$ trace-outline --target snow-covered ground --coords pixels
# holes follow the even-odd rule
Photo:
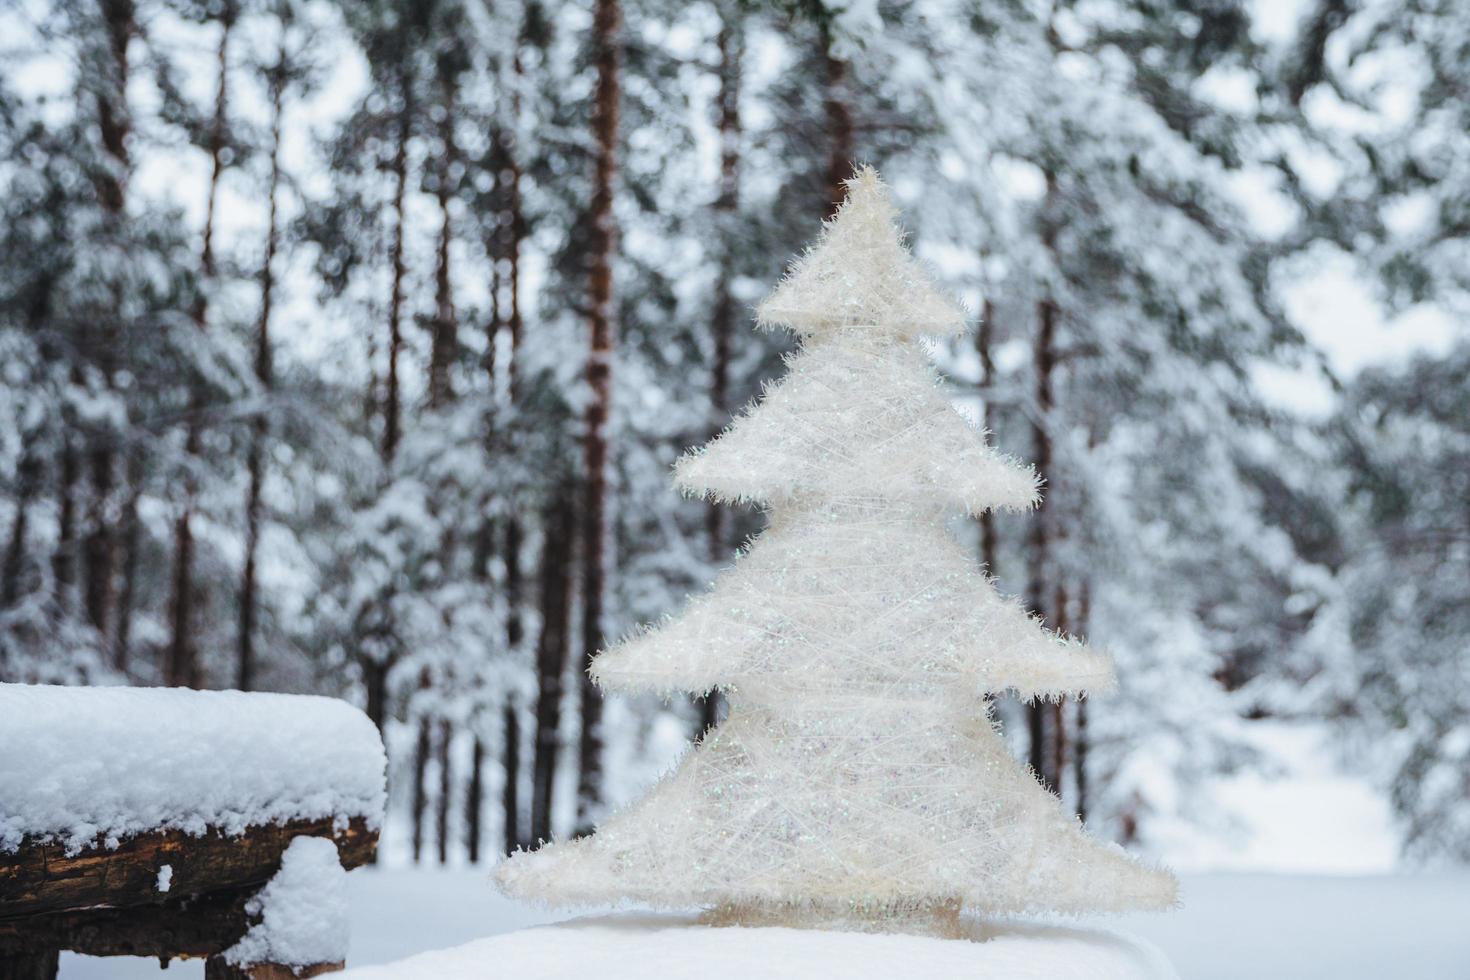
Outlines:
[[[1265,872],[1311,874],[1381,874],[1397,869],[1400,833],[1387,800],[1366,777],[1340,768],[1330,733],[1323,725],[1258,720],[1246,726],[1247,742],[1260,753],[1260,763],[1234,775],[1210,781],[1198,789],[1193,808],[1219,818],[1225,826],[1202,827],[1195,823],[1157,821],[1149,830],[1150,841],[1170,866],[1182,872]]]
[[[1117,929],[1151,941],[1166,953],[1183,980],[1464,980],[1470,973],[1470,872],[1419,876],[1326,876],[1247,874],[1183,875],[1184,908],[1179,912],[1084,923]],[[349,965],[385,964],[416,953],[459,945],[483,937],[562,918],[509,902],[495,894],[485,871],[380,870],[362,868],[348,875],[352,930]],[[62,960],[62,980],[129,980],[162,977],[166,980],[203,977],[199,961],[175,963],[165,975],[149,960],[100,960],[67,955]],[[487,977],[495,976],[494,964],[487,964]],[[582,975],[597,980],[595,970]]]
[[[1332,753],[1320,729],[1265,722],[1254,731],[1271,775],[1248,772],[1205,787],[1212,804],[1230,809],[1237,825],[1235,834],[1207,834],[1181,827],[1164,838],[1167,859],[1181,870],[1183,907],[1179,912],[1079,923],[1116,929],[1149,940],[1165,952],[1183,980],[1466,980],[1470,973],[1470,871],[1427,875],[1393,874],[1397,835],[1386,803],[1361,779],[1331,767]],[[566,917],[504,900],[491,887],[488,870],[390,868],[361,868],[347,876],[351,924],[350,967],[383,964]],[[199,961],[176,963],[162,976],[155,961],[91,959],[67,955],[62,960],[62,980],[202,977]],[[388,845],[391,866],[400,849]],[[598,980],[595,971],[584,971],[585,980]]]
[[[626,913],[578,920],[505,934],[379,966],[355,968],[343,980],[467,980],[506,976],[529,980],[648,980],[653,977],[674,980],[805,980],[821,977],[874,980],[982,977],[994,980],[1180,980],[1164,954],[1146,943],[1114,932],[1059,925],[1012,925],[985,929],[982,942],[965,942],[918,936],[805,931],[787,928],[708,928],[689,916]]]

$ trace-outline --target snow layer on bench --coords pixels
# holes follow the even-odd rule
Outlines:
[[[0,853],[16,850],[24,838],[64,842],[72,854],[99,840],[110,846],[123,837],[158,829],[200,834],[212,827],[236,835],[250,826],[301,819],[365,817],[373,828],[380,824],[385,798],[385,756],[377,730],[362,712],[343,701],[323,697],[168,689],[70,687],[0,684]]]
[[[1009,924],[977,928],[977,942],[902,935],[882,935],[772,928],[716,928],[700,926],[687,916],[620,914],[513,932],[442,951],[425,953],[392,964],[347,971],[342,980],[482,980],[489,977],[513,977],[517,980],[585,980],[594,964],[597,980],[752,980],[807,980],[814,977],[883,980],[920,980],[978,978],[993,980],[1179,980],[1165,955],[1144,941],[1110,931],[1053,925]]]

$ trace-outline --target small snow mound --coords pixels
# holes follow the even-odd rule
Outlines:
[[[326,838],[296,836],[284,853],[279,871],[246,906],[247,915],[259,919],[239,942],[224,953],[226,960],[236,966],[269,963],[297,968],[345,961],[350,930],[346,888],[346,871],[341,867],[335,844]]]
[[[1013,923],[975,928],[975,941],[773,928],[717,928],[701,925],[689,916],[625,914],[582,919],[495,936],[450,949],[422,954],[391,964],[348,971],[343,980],[468,980],[500,975],[525,980],[586,980],[588,964],[597,964],[598,980],[643,980],[654,975],[664,980],[806,980],[812,977],[843,977],[849,980],[923,980],[972,977],[996,980],[1178,980],[1178,975],[1163,954],[1146,942],[1115,932],[1055,925]]]
[[[375,828],[381,820],[385,796],[385,755],[377,730],[362,712],[343,701],[322,697],[177,689],[101,688],[0,684],[0,854],[17,849],[24,840],[62,841],[73,854],[100,840],[112,847],[123,838],[154,830],[245,832],[248,827],[288,821],[362,817]]]

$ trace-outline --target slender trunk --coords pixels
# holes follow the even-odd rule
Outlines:
[[[192,620],[195,597],[193,563],[195,547],[192,524],[198,489],[194,468],[200,449],[200,429],[203,394],[197,381],[191,385],[188,415],[186,419],[184,500],[175,528],[175,559],[171,608],[172,635],[166,662],[165,681],[172,686],[197,687],[201,681]],[[200,288],[193,313],[194,324],[201,332],[208,328],[208,291],[216,276],[213,241],[219,187],[224,166],[223,155],[228,93],[228,49],[233,20],[233,7],[227,3],[221,21],[221,32],[217,55],[217,83],[215,104],[209,139],[211,162],[200,262]]]
[[[64,434],[60,472],[60,495],[58,525],[58,544],[53,557],[53,573],[56,583],[58,604],[65,613],[74,612],[76,599],[76,577],[78,544],[76,520],[76,487],[79,477],[80,463],[75,445],[69,434]]]
[[[453,134],[455,99],[452,83],[445,80],[443,100],[444,116],[441,126],[441,160],[436,182],[441,221],[435,278],[436,286],[436,306],[431,343],[429,371],[429,398],[431,407],[441,407],[453,399],[450,370],[455,356],[457,343],[457,319],[453,299],[450,261],[453,230],[450,203],[451,166],[455,155],[455,144]]]
[[[1036,469],[1043,479],[1049,479],[1052,465],[1052,445],[1049,425],[1054,402],[1053,377],[1056,361],[1057,304],[1048,294],[1037,303],[1038,323],[1033,346],[1034,398],[1032,432]],[[1047,618],[1047,577],[1050,572],[1052,494],[1050,485],[1030,523],[1027,597],[1030,608],[1038,617]],[[1060,793],[1060,772],[1053,769],[1054,756],[1047,752],[1049,710],[1039,701],[1028,708],[1029,760],[1032,768],[1048,789]],[[1055,219],[1056,175],[1046,172],[1047,190],[1041,213],[1041,237],[1049,255],[1055,260]]]
[[[113,236],[119,236],[125,218],[126,180],[131,168],[127,144],[131,124],[127,93],[130,70],[128,46],[136,28],[133,0],[102,0],[101,9],[107,41],[108,78],[97,91],[98,128],[108,164],[98,169],[97,188]],[[94,439],[87,461],[92,489],[88,532],[83,547],[86,572],[85,605],[88,618],[106,643],[110,643],[115,594],[116,542],[110,509],[115,486],[115,451],[111,434],[104,433]],[[96,363],[108,384],[112,384],[120,352],[116,317],[122,306],[120,292],[112,310],[99,311],[100,330],[94,351]]]
[[[1087,775],[1087,756],[1089,748],[1088,725],[1088,700],[1085,696],[1078,699],[1076,706],[1072,759],[1075,789],[1075,810],[1079,819],[1085,823],[1088,815],[1089,791]],[[1091,602],[1091,581],[1084,577],[1080,585],[1076,631],[1079,636],[1085,636],[1090,626]]]
[[[3,564],[0,568],[0,609],[9,609],[18,601],[23,572],[31,502],[38,482],[39,462],[28,444],[23,451],[19,467],[15,518],[12,524]]]
[[[586,493],[583,533],[583,613],[580,663],[581,721],[577,807],[578,832],[589,832],[600,810],[602,798],[602,694],[591,681],[589,667],[605,636],[605,605],[610,558],[609,495],[608,477],[613,355],[615,336],[612,262],[615,248],[613,201],[620,100],[620,0],[597,0],[593,25],[597,79],[592,127],[597,152],[591,213],[590,338],[586,375],[591,394],[586,414],[585,451]]]
[[[137,454],[130,454],[128,461],[128,476],[130,491],[123,515],[123,554],[122,589],[118,602],[118,622],[113,653],[114,668],[125,675],[131,665],[131,641],[141,544],[141,523],[138,507],[142,491],[142,466]]]
[[[1068,768],[1068,741],[1065,720],[1065,701],[1061,699],[1051,705],[1050,730],[1051,769],[1055,792],[1065,800],[1064,778]],[[1058,632],[1065,633],[1070,631],[1067,588],[1059,582],[1055,589],[1053,603],[1053,625]]]
[[[247,692],[255,685],[255,633],[258,604],[257,557],[260,536],[265,445],[269,436],[267,411],[261,410],[254,414],[247,460],[248,484],[245,512],[246,529],[244,562],[242,576],[237,657],[236,687]],[[284,29],[275,67],[270,74],[271,126],[266,240],[260,275],[261,302],[255,340],[255,372],[262,394],[268,396],[273,382],[270,330],[274,289],[274,263],[279,244],[278,190],[282,174],[280,162],[283,108],[288,65]]]
[[[171,611],[172,637],[167,655],[164,680],[168,686],[198,687],[200,682],[197,655],[191,628],[193,592],[192,587],[192,566],[194,543],[190,525],[193,506],[186,504],[177,521],[175,530],[176,550]],[[186,453],[191,455],[197,451],[197,437],[186,437]],[[186,489],[184,494],[189,495],[192,490]]]
[[[413,761],[413,774],[411,811],[412,821],[412,858],[415,863],[421,862],[424,840],[424,818],[427,805],[426,790],[426,773],[431,747],[431,723],[428,716],[424,714],[419,720],[418,732]]]
[[[520,729],[519,713],[515,698],[511,695],[504,706],[503,725],[503,756],[502,760],[504,781],[502,791],[504,853],[511,854],[521,843],[519,832]]]
[[[552,798],[558,753],[560,749],[560,716],[569,645],[571,586],[569,577],[575,517],[575,511],[570,488],[562,486],[544,511],[544,540],[541,557],[540,596],[542,626],[537,649],[538,692],[535,713],[536,728],[534,749],[530,841],[536,845],[550,839]]]
[[[115,605],[115,569],[116,551],[110,504],[115,484],[115,454],[110,447],[93,449],[90,455],[90,470],[92,489],[92,508],[89,518],[89,531],[84,547],[87,571],[85,602],[88,618],[106,644],[110,646],[112,629],[111,615]]]
[[[512,402],[518,398],[520,374],[518,360],[523,330],[523,320],[520,302],[520,253],[525,230],[520,187],[521,173],[513,145],[508,156],[509,183],[508,188],[509,205],[508,280],[507,284],[509,305],[508,327],[510,344],[508,379]],[[517,58],[517,69],[519,72],[519,58]]]
[[[515,135],[519,130],[520,107],[519,84],[524,71],[518,46],[512,60],[514,76],[511,100],[511,143],[504,148],[505,159],[507,215],[503,227],[507,235],[506,246],[509,344],[507,371],[510,404],[517,404],[520,396],[519,371],[523,324],[520,302],[520,255],[524,229],[520,186],[521,176]],[[520,793],[521,745],[519,706],[512,692],[504,704],[502,760],[504,782],[502,796],[504,850],[508,854],[522,843]],[[518,515],[512,512],[505,522],[504,552],[507,644],[509,654],[518,660],[525,635],[521,610],[524,601],[521,556],[523,533]]]
[[[503,826],[507,854],[522,840],[519,795],[520,751],[519,711],[514,692],[507,695],[503,711],[503,734],[502,763],[505,783],[502,796]],[[504,559],[505,565],[505,598],[507,609],[507,648],[509,655],[519,660],[524,634],[521,605],[524,600],[520,557],[522,532],[518,518],[513,513],[506,522]]]
[[[1056,307],[1048,298],[1038,305],[1039,326],[1034,347],[1035,401],[1032,429],[1036,469],[1045,477],[1051,469],[1052,451],[1048,422],[1053,403],[1052,376],[1055,358]],[[1049,572],[1050,528],[1050,494],[1049,489],[1029,524],[1028,584],[1027,589],[1028,605],[1037,616],[1047,618],[1047,576]],[[1057,774],[1046,750],[1049,707],[1037,701],[1028,707],[1029,763],[1047,789],[1057,791]]]
[[[711,375],[711,437],[729,422],[729,374],[737,305],[731,289],[735,272],[733,234],[733,224],[738,207],[741,122],[739,113],[740,69],[742,42],[737,30],[728,21],[734,14],[727,10],[726,21],[718,35],[719,63],[719,114],[718,125],[721,156],[720,190],[714,206],[716,226],[721,237],[720,265],[711,320],[713,355]],[[710,562],[717,567],[729,558],[728,510],[711,499],[706,509],[706,532]],[[721,700],[719,690],[712,690],[696,700],[699,712],[697,737],[718,723]]]
[[[448,864],[449,830],[449,818],[452,784],[451,752],[453,731],[448,718],[440,721],[440,733],[438,751],[438,758],[440,782],[436,810],[437,855],[440,865]]]
[[[408,181],[408,146],[410,138],[411,97],[405,68],[399,70],[400,101],[397,140],[393,164],[395,183],[393,206],[395,222],[391,247],[391,285],[388,324],[388,352],[384,414],[383,456],[386,462],[392,463],[400,437],[400,399],[398,363],[402,345],[401,319],[406,271],[405,248],[405,200]]]
[[[821,33],[822,53],[826,71],[824,103],[829,143],[829,152],[825,188],[830,214],[835,212],[845,197],[844,181],[852,175],[855,153],[854,126],[848,91],[848,69],[845,62],[831,54],[832,40],[830,29],[824,25]]]
[[[408,179],[408,146],[410,135],[410,91],[405,66],[400,66],[398,80],[400,98],[397,139],[392,168],[395,180],[393,207],[395,222],[390,250],[391,279],[388,321],[388,356],[382,452],[385,480],[389,474],[400,437],[400,404],[398,361],[401,350],[401,317],[406,270],[405,257],[405,202]],[[364,664],[368,716],[382,732],[388,711],[387,680],[394,656],[385,650],[377,657],[367,659]],[[422,856],[423,767],[427,751],[427,731],[425,727],[420,733],[420,746],[415,759],[413,833],[415,862]],[[393,605],[393,584],[388,584],[378,599],[385,617],[390,616]],[[394,624],[385,622],[381,628],[390,634]],[[376,390],[376,378],[370,378],[370,390]]]
[[[23,484],[21,497],[17,502],[17,512],[11,527],[10,539],[6,551],[3,567],[0,571],[0,608],[7,609],[14,605],[19,595],[24,556],[24,545],[28,532],[29,502],[28,488]]]
[[[364,680],[366,691],[366,714],[382,734],[387,711],[387,687],[388,665],[375,659],[366,659],[363,664]]]
[[[980,385],[982,397],[981,426],[989,440],[996,421],[994,407],[996,374],[992,351],[994,311],[993,303],[987,298],[983,304],[982,317],[976,333],[976,348],[980,363]],[[979,516],[980,534],[980,558],[986,573],[993,578],[996,574],[997,539],[993,511],[987,509]]]
[[[481,737],[476,733],[472,741],[469,776],[465,804],[465,837],[467,860],[472,864],[477,864],[480,859],[483,783],[484,748]]]

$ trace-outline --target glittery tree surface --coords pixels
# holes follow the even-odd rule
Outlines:
[[[593,836],[514,855],[496,873],[505,892],[564,906],[628,901],[663,908],[705,907],[712,921],[958,934],[961,909],[983,913],[1116,911],[1168,907],[1176,900],[1174,878],[1084,834],[1078,821],[1011,756],[988,716],[985,694],[1007,690],[1046,700],[1102,690],[1113,682],[1110,661],[1076,640],[1051,633],[994,585],[945,529],[951,514],[1035,506],[1038,482],[1033,470],[990,449],[950,404],[918,338],[963,330],[963,312],[941,294],[905,249],[894,206],[875,172],[863,168],[849,183],[849,199],[758,312],[761,327],[791,327],[804,339],[785,376],[715,441],[680,460],[676,478],[686,492],[769,507],[770,525],[715,584],[675,618],[633,636],[594,661],[593,678],[608,691],[725,693],[729,712],[646,797],[605,821]]]

